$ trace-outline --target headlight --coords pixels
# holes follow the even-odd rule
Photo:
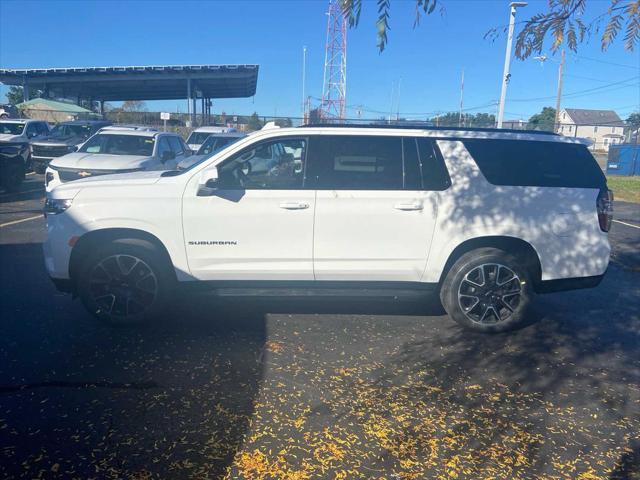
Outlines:
[[[62,213],[70,207],[72,203],[72,199],[55,199],[47,198],[44,207],[44,211],[45,215],[54,215]]]

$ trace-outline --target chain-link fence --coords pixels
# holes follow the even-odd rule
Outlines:
[[[196,127],[214,125],[231,127],[246,132],[259,130],[271,122],[280,127],[296,127],[306,124],[330,123],[403,126],[417,128],[439,127],[466,128],[495,128],[492,117],[488,115],[486,121],[479,121],[475,118],[464,117],[457,121],[435,118],[420,120],[388,117],[370,118],[351,118],[333,121],[320,118],[312,111],[309,118],[281,116],[263,116],[255,113],[250,115],[220,114],[208,114],[170,113],[170,119],[166,121],[166,130],[181,134],[185,139]],[[637,137],[632,137],[631,132],[621,124],[611,125],[591,125],[562,123],[555,130],[562,135],[589,139],[592,143],[591,150],[607,152],[610,145],[637,142]],[[150,126],[161,130],[165,128],[165,123],[161,118],[160,112],[139,111],[135,112],[114,109],[104,113],[104,119],[117,124],[129,124]],[[53,123],[71,120],[86,120],[103,118],[98,114],[48,110],[27,110],[22,111],[23,117],[40,119]],[[534,124],[524,121],[516,120],[503,122],[503,129],[520,130],[554,131],[553,124]]]

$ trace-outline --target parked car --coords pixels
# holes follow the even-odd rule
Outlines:
[[[32,142],[32,165],[35,172],[40,174],[45,173],[46,167],[52,159],[62,156],[75,151],[90,137],[102,128],[112,124],[106,121],[81,121],[70,121],[57,124],[51,131],[48,137],[41,140]]]
[[[231,132],[227,133],[213,133],[207,138],[196,153],[178,164],[178,169],[184,169],[189,168],[195,164],[200,162],[242,138],[246,136],[246,134],[241,132]]]
[[[31,167],[31,151],[30,142],[39,140],[46,137],[49,132],[49,127],[47,123],[41,120],[21,119],[14,119],[10,120],[0,120],[0,180],[1,186],[7,190],[13,191],[17,189],[24,179],[26,171]]]
[[[463,129],[316,126],[258,131],[184,171],[134,173],[125,177],[105,176],[60,186],[48,194],[45,208],[49,234],[44,246],[45,265],[59,289],[76,292],[92,315],[114,322],[132,322],[151,318],[162,313],[177,285],[222,288],[260,288],[263,295],[275,286],[274,294],[379,289],[379,295],[395,295],[407,289],[437,293],[450,317],[464,327],[485,333],[509,330],[525,323],[530,306],[537,293],[597,286],[609,263],[610,247],[607,234],[612,220],[612,197],[603,174],[586,146],[579,139],[540,132]],[[277,164],[267,170],[255,168],[264,149],[280,152]]]
[[[196,129],[191,133],[187,139],[187,143],[189,147],[193,152],[197,152],[200,148],[204,142],[211,134],[215,134],[236,132],[237,130],[231,127],[217,126],[206,126],[204,127],[200,127]]]
[[[46,169],[45,178],[46,190],[50,191],[60,184],[84,178],[102,175],[154,170],[169,170],[176,169],[178,163],[192,154],[179,135],[142,128],[120,128],[110,126],[102,129],[83,144],[77,152],[54,158]]]
[[[15,118],[19,118],[20,116],[18,109],[13,105],[9,104],[0,104],[0,120],[4,119]]]

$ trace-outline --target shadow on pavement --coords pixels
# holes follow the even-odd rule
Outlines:
[[[100,324],[86,314],[78,301],[57,293],[45,275],[40,244],[0,245],[2,295],[0,301],[3,330],[0,346],[0,478],[35,478],[44,473],[47,478],[145,478],[149,476],[168,478],[215,478],[222,474],[240,447],[249,421],[262,376],[262,358],[266,336],[263,311],[236,305],[219,308],[207,302],[191,305],[169,320],[140,328],[111,328]]]

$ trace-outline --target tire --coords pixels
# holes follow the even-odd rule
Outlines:
[[[440,296],[443,306],[451,318],[464,327],[481,333],[494,333],[512,330],[525,324],[534,293],[529,272],[523,261],[504,251],[493,248],[481,248],[467,253],[460,257],[448,272],[441,287]]]
[[[135,239],[118,239],[110,242],[98,248],[87,256],[80,267],[78,278],[78,293],[86,309],[98,319],[114,325],[128,325],[144,323],[161,317],[170,300],[175,280],[170,263],[151,242]]]

